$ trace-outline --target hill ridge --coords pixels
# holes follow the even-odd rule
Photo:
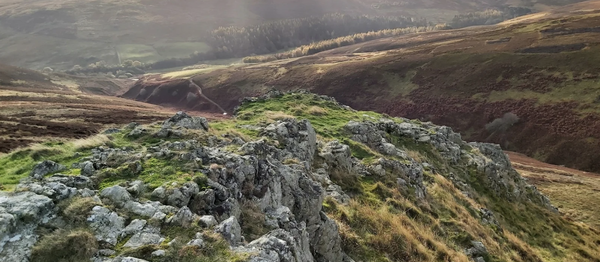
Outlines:
[[[87,143],[49,145],[45,149],[54,153],[40,159],[31,158],[39,151],[18,151],[0,159],[14,161],[16,175],[25,177],[12,193],[2,193],[0,197],[0,217],[10,227],[2,233],[0,254],[9,259],[39,261],[50,259],[114,261],[405,261],[551,261],[567,259],[600,259],[594,245],[600,240],[591,229],[562,219],[549,201],[515,171],[501,149],[496,145],[465,142],[449,128],[407,119],[392,118],[371,112],[357,111],[341,105],[332,98],[303,92],[270,92],[267,96],[248,99],[236,110],[236,118],[212,122],[180,112],[163,122],[146,125],[131,124],[120,129],[110,129]]]

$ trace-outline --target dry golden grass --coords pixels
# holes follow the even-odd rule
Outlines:
[[[317,106],[312,106],[310,107],[309,107],[307,112],[312,115],[319,116],[327,114],[327,111],[321,107]]]
[[[87,138],[79,139],[73,141],[73,146],[76,150],[80,150],[87,149],[99,146],[105,144],[105,143],[110,141],[110,140],[107,136],[103,134],[99,134],[99,135],[92,136]]]
[[[295,116],[293,116],[281,111],[265,111],[264,114],[267,119],[274,120],[274,121],[286,119],[295,118]]]
[[[592,204],[600,200],[600,175],[596,174],[548,164],[524,156],[519,154],[509,153],[514,168],[523,176],[528,178],[529,182],[533,184],[544,194],[550,198],[553,204],[559,208],[560,213],[572,220],[585,223],[590,226],[600,229],[600,206]]]
[[[600,229],[600,207],[594,204],[600,199],[600,176],[586,176],[573,174],[570,176],[552,169],[533,169],[520,165],[515,165],[516,169],[533,184],[537,186],[539,190],[550,198],[553,204],[557,206],[563,215],[575,221],[579,221]]]

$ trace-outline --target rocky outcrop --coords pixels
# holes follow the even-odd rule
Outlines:
[[[377,121],[349,122],[345,127],[352,135],[352,139],[358,142],[363,143],[381,154],[405,160],[403,163],[388,159],[380,159],[379,164],[369,168],[371,173],[380,173],[376,170],[390,169],[395,170],[401,170],[398,180],[399,185],[409,185],[415,189],[417,197],[423,197],[426,191],[423,185],[423,171],[425,167],[430,169],[436,166],[429,163],[419,163],[409,157],[399,146],[405,143],[417,148],[421,148],[426,151],[434,151],[444,159],[437,159],[452,164],[458,164],[463,158],[467,159],[465,165],[476,169],[487,176],[480,180],[498,196],[514,201],[530,201],[544,206],[551,210],[557,210],[551,204],[548,198],[543,195],[533,186],[527,183],[524,178],[513,169],[508,158],[498,145],[483,143],[468,143],[462,140],[459,134],[453,132],[450,128],[443,126],[437,126],[427,123],[420,125],[415,124],[406,119],[399,123],[388,119],[381,119]],[[464,190],[472,191],[466,182],[471,174],[466,173],[448,177],[460,187],[468,187]],[[392,143],[395,138],[397,146]]]
[[[47,175],[66,168],[59,164],[45,161],[35,166],[32,177],[21,182],[17,189],[22,192],[0,196],[0,222],[9,226],[0,230],[0,254],[16,261],[26,261],[31,248],[37,239],[34,228],[56,217],[55,204],[77,196],[90,198],[95,201],[85,218],[85,223],[101,246],[94,261],[142,261],[137,258],[119,256],[120,249],[160,248],[149,253],[154,257],[165,256],[166,231],[176,229],[193,234],[182,243],[173,238],[166,246],[181,245],[188,248],[203,248],[210,239],[203,234],[219,234],[235,251],[247,254],[250,261],[318,261],[353,261],[343,251],[338,224],[324,212],[323,201],[329,196],[342,205],[349,205],[353,195],[335,182],[335,175],[378,178],[393,177],[392,184],[407,196],[426,202],[428,194],[424,180],[428,172],[433,172],[443,164],[463,163],[487,177],[481,181],[496,194],[515,201],[530,201],[551,207],[548,200],[518,175],[499,147],[487,144],[468,144],[449,128],[415,123],[402,119],[368,119],[361,122],[348,122],[344,129],[351,141],[319,141],[314,128],[308,120],[286,119],[255,127],[261,138],[252,139],[210,136],[204,140],[163,141],[141,149],[99,147],[91,150],[91,155],[83,158],[73,166],[81,169],[81,176]],[[178,165],[192,166],[200,179],[166,182],[158,187],[142,182],[143,163],[152,159],[166,161],[176,160]],[[163,132],[184,135],[191,130],[209,131],[206,120],[180,112],[162,124],[155,136]],[[120,175],[118,171],[136,179],[98,190],[98,182],[107,177]],[[367,147],[378,156],[367,162],[353,157],[352,147]],[[124,128],[123,132],[136,137],[147,135],[158,128],[138,125]],[[472,190],[465,181],[466,174],[444,174],[462,190]],[[473,247],[465,252],[475,260],[484,255],[485,248],[473,241]],[[498,224],[491,210],[481,209],[482,223]],[[256,224],[263,230],[253,239],[244,229]],[[411,157],[411,148],[432,156],[425,161]]]

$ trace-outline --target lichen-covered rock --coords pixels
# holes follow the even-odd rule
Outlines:
[[[496,194],[500,196],[505,197],[512,201],[523,200],[530,201],[544,206],[550,210],[557,212],[557,209],[551,204],[549,199],[538,191],[536,187],[527,183],[525,179],[515,170],[512,167],[510,161],[499,145],[484,143],[468,143],[481,154],[468,154],[469,165],[474,166],[480,171],[487,175],[486,184]]]
[[[207,189],[194,195],[190,202],[188,206],[189,206],[192,212],[200,214],[204,214],[209,212],[214,206],[215,202],[215,191],[212,189]]]
[[[320,217],[321,221],[318,225],[314,231],[314,233],[310,235],[314,256],[317,261],[342,261],[345,255],[344,254],[341,247],[341,240],[339,235],[338,230],[337,224],[324,213],[320,212]]]
[[[290,262],[310,262],[315,260],[310,251],[310,246],[308,242],[306,230],[301,236],[296,236],[292,233],[282,229],[278,229],[268,233],[260,238],[255,240],[248,244],[246,248],[237,250],[252,254],[248,262],[279,262],[283,261]]]
[[[196,233],[195,237],[186,244],[186,245],[191,246],[195,246],[201,248],[205,247],[204,246],[204,241],[203,237],[201,233]]]
[[[52,176],[45,179],[45,182],[56,182],[61,183],[68,187],[72,187],[78,189],[92,188],[95,184],[90,178],[83,176],[69,176],[58,174]]]
[[[137,196],[142,194],[145,193],[147,188],[143,181],[137,180],[130,183],[129,184],[129,188],[128,186],[127,191],[133,195],[135,195]]]
[[[478,241],[472,241],[471,244],[473,246],[465,251],[466,255],[472,257],[477,257],[489,254],[486,248],[482,242]]]
[[[120,186],[116,185],[116,186],[109,187],[102,190],[100,194],[101,197],[107,199],[113,204],[119,207],[123,207],[126,203],[132,199],[132,198],[128,191],[124,188]]]
[[[184,227],[189,227],[192,223],[197,217],[196,215],[192,213],[188,207],[182,207],[182,208],[178,210],[176,214],[168,219],[167,222],[168,224]]]
[[[218,223],[215,218],[214,216],[210,215],[203,215],[205,216],[201,216],[199,220],[199,225],[206,228],[210,228],[214,226],[218,225]]]
[[[236,217],[234,216],[233,216],[221,222],[215,229],[215,233],[216,232],[222,235],[224,239],[226,239],[232,246],[236,246],[240,243],[241,239],[241,228]]]
[[[341,143],[336,140],[326,144],[323,148],[319,154],[319,156],[325,159],[325,160],[331,167],[340,169],[347,172],[352,169],[351,155],[351,151],[349,146]]]
[[[65,166],[49,160],[45,160],[37,164],[33,169],[30,174],[30,176],[36,179],[40,179],[47,175],[48,174],[62,171],[67,169]]]
[[[280,151],[283,153],[290,154],[287,156],[283,156],[282,159],[291,158],[296,158],[310,166],[311,165],[316,148],[316,132],[310,123],[306,120],[298,121],[294,119],[290,119],[285,121],[279,121],[266,127],[263,131],[263,134],[278,141],[281,146],[285,147],[286,150]]]
[[[133,257],[118,257],[110,261],[113,262],[149,262],[146,260]]]
[[[67,176],[58,174],[43,178],[61,167],[41,162],[32,173],[35,178],[24,179],[16,188],[24,193],[7,196],[31,204],[30,208],[18,203],[2,204],[5,196],[0,196],[0,225],[9,225],[0,229],[0,254],[12,258],[26,258],[36,238],[34,228],[56,214],[55,204],[77,195],[91,197],[94,206],[90,213],[87,200],[81,202],[88,226],[100,243],[100,250],[92,261],[144,261],[130,257],[123,257],[120,243],[125,250],[162,244],[167,236],[171,238],[170,247],[187,246],[192,249],[205,247],[211,240],[200,232],[194,237],[184,234],[175,238],[165,228],[219,232],[234,251],[248,253],[250,261],[318,261],[352,261],[343,251],[338,224],[324,212],[340,204],[351,209],[356,191],[344,192],[348,185],[340,181],[340,177],[361,182],[373,180],[379,184],[372,194],[386,196],[388,189],[406,196],[405,201],[417,200],[419,208],[437,196],[428,194],[427,188],[438,194],[435,187],[428,187],[443,175],[467,196],[475,196],[479,193],[469,186],[469,172],[475,169],[486,187],[494,193],[511,201],[528,201],[549,205],[548,200],[516,173],[499,147],[487,144],[467,144],[449,128],[401,119],[375,118],[365,115],[367,121],[347,123],[341,131],[354,141],[345,144],[339,141],[319,141],[311,124],[305,120],[287,119],[244,127],[257,131],[262,138],[254,140],[229,134],[218,136],[203,133],[200,140],[173,141],[176,134],[192,135],[186,129],[208,130],[206,119],[191,117],[181,112],[164,122],[156,135],[174,138],[141,149],[135,147],[113,148],[103,146],[92,149],[92,154],[80,160],[72,168],[81,168],[82,176]],[[143,171],[143,161],[154,157],[186,166],[191,174],[205,177],[183,184],[172,180],[153,190],[149,197]],[[121,172],[123,166],[138,179],[96,191],[109,167]],[[483,259],[487,252],[480,242],[473,242],[471,246],[464,246],[466,254],[475,261]],[[476,206],[482,224],[499,225],[492,211]],[[124,129],[135,137],[157,130],[155,126],[136,125]],[[247,243],[243,232],[255,225],[263,235]],[[375,157],[362,159],[352,157],[357,146],[371,148],[365,152]],[[157,259],[168,258],[171,251],[158,250],[146,255]],[[448,164],[465,163],[465,168],[448,171]],[[334,199],[338,203],[330,203],[324,210],[323,203],[326,197]],[[55,220],[57,226],[64,226],[66,220],[60,217]],[[380,180],[385,187],[379,188]]]
[[[88,177],[94,175],[97,169],[94,163],[90,161],[85,161],[85,162],[81,164],[81,174],[82,176],[86,176]]]
[[[119,216],[116,212],[112,211],[107,208],[100,206],[95,206],[90,213],[90,215],[87,219],[88,224],[94,233],[96,237],[96,239],[100,242],[106,243],[112,246],[116,245],[121,234],[125,226],[125,218]]]
[[[189,202],[193,195],[197,194],[199,192],[199,188],[197,184],[193,182],[188,182],[181,187],[172,189],[167,191],[166,204],[178,207],[182,207],[187,206]]]
[[[130,224],[121,231],[122,236],[127,236],[135,234],[142,231],[142,229],[146,226],[147,222],[146,220],[136,219],[134,219],[134,220],[130,222]]]
[[[158,204],[160,203],[152,203],[150,202],[146,203],[142,203],[144,204],[134,201],[128,201],[124,204],[123,208],[134,214],[145,217],[153,217],[158,211]]]
[[[19,193],[11,194],[0,193],[0,256],[3,261],[27,261],[30,255],[31,249],[38,239],[37,233],[35,231],[40,224],[46,223],[54,216],[56,212],[54,204],[50,198],[30,192],[23,192]]]
[[[160,235],[160,229],[151,226],[147,226],[142,230],[132,235],[130,239],[122,247],[129,248],[138,248],[142,246],[149,245],[159,245],[166,239]]]
[[[135,138],[148,134],[148,129],[147,129],[143,126],[137,126],[131,131],[130,132],[127,136],[133,138]]]

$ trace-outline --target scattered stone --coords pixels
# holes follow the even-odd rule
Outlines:
[[[101,256],[108,257],[113,255],[117,252],[115,250],[109,249],[102,249],[98,250],[97,254]]]
[[[133,257],[117,257],[111,262],[149,262],[146,260],[140,259]]]
[[[116,128],[110,128],[106,130],[102,133],[105,134],[113,134],[121,132],[121,130]]]
[[[126,203],[132,199],[131,196],[128,191],[124,188],[120,186],[116,185],[116,186],[109,187],[102,190],[100,194],[101,197],[110,200],[110,202],[118,207],[123,207]]]
[[[185,245],[192,246],[198,246],[196,247],[203,248],[204,246],[204,241],[201,233],[196,233],[195,237]]]
[[[133,138],[141,137],[142,136],[148,134],[148,131],[145,127],[141,126],[137,126],[126,136]]]
[[[34,168],[30,174],[30,176],[36,179],[41,179],[48,174],[63,171],[67,169],[65,166],[49,160],[45,160],[37,164]]]
[[[188,207],[183,207],[173,216],[167,219],[167,223],[183,227],[189,227],[192,223],[194,220],[195,216],[190,210]]]
[[[128,192],[136,196],[145,193],[146,189],[147,189],[145,184],[141,181],[139,180],[137,180],[130,183],[128,184],[130,185],[127,189]]]
[[[162,257],[166,255],[166,251],[164,250],[157,250],[153,252],[152,251],[151,256],[156,257]]]
[[[162,128],[165,129],[173,127],[180,127],[188,129],[203,130],[208,131],[209,127],[208,121],[202,117],[192,117],[183,112],[178,112],[172,117],[164,122]]]
[[[116,245],[121,234],[124,228],[125,218],[121,217],[115,212],[101,206],[95,206],[92,210],[90,216],[86,219],[90,227],[94,232],[97,240],[111,245],[112,246]]]
[[[96,170],[96,168],[93,162],[89,161],[85,161],[85,162],[81,164],[81,174],[82,176],[86,176],[88,177],[93,176]]]
[[[215,228],[215,232],[219,233],[231,244],[229,245],[236,246],[241,240],[241,228],[236,218],[236,217],[233,216],[223,221]]]
[[[157,245],[162,243],[165,239],[166,238],[161,237],[160,234],[151,232],[139,232],[135,234],[122,246],[128,248],[138,248],[145,245]]]
[[[205,216],[201,216],[199,220],[199,225],[206,228],[210,228],[214,226],[218,225],[218,223],[215,218],[214,216],[210,215],[203,215]]]
[[[136,233],[141,232],[144,227],[146,226],[147,222],[146,220],[134,219],[128,226],[123,229],[121,233],[123,237],[135,234]]]
[[[466,255],[472,257],[476,257],[483,256],[488,254],[487,250],[483,243],[479,241],[472,241],[471,243],[472,245],[473,246],[465,251]]]

